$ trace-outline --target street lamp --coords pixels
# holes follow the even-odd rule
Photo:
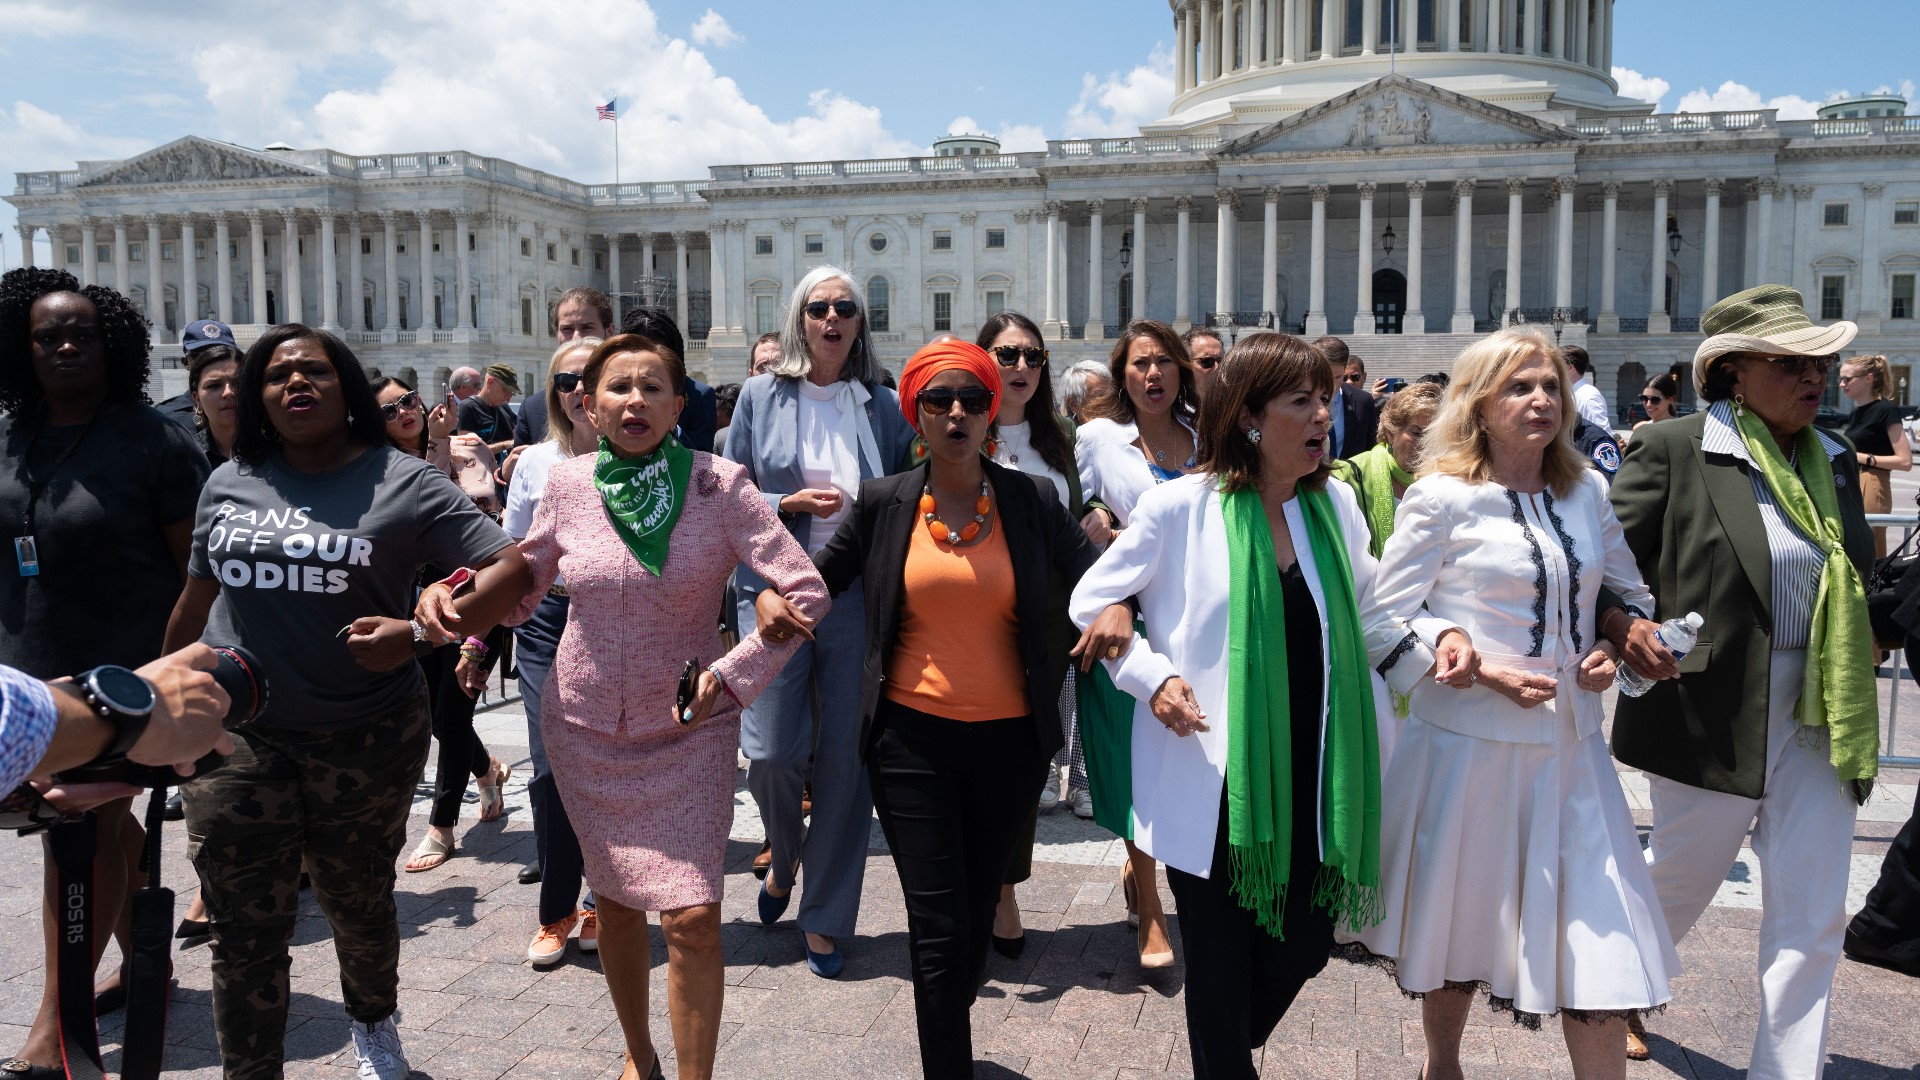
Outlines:
[[[1677,257],[1683,244],[1683,236],[1674,217],[1669,216],[1667,223],[1667,246],[1671,257]]]

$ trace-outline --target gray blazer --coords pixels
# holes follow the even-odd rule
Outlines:
[[[804,487],[798,441],[799,395],[798,380],[765,374],[746,380],[736,403],[722,456],[741,464],[796,540],[805,548],[815,517],[808,513],[789,514],[779,511],[779,500]],[[901,412],[895,392],[875,383],[868,388],[872,396],[865,406],[885,476],[907,469],[911,463],[911,446],[916,435]],[[866,457],[857,450],[863,481],[875,479]]]

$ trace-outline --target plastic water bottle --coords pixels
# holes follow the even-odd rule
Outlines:
[[[1697,641],[1697,631],[1704,621],[1699,614],[1690,612],[1683,617],[1671,619],[1662,624],[1656,632],[1656,637],[1677,661],[1693,648]],[[1615,687],[1621,694],[1631,697],[1639,697],[1648,691],[1656,682],[1637,673],[1623,659],[1617,664]]]

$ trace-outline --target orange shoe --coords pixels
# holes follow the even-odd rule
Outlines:
[[[542,926],[534,937],[527,954],[529,962],[536,967],[547,967],[557,963],[564,957],[567,942],[578,919],[578,915],[568,915],[562,919]]]
[[[597,952],[597,913],[592,909],[584,909],[579,912],[579,928],[576,945],[584,952],[593,953]]]

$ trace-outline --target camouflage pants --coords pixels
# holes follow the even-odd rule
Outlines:
[[[317,902],[332,928],[347,1013],[359,1022],[376,1023],[396,1011],[398,932],[393,896],[396,858],[405,840],[410,804],[429,749],[430,723],[424,692],[384,715],[345,731],[313,733],[249,728],[235,733],[236,753],[220,770],[182,788],[191,857],[198,872],[211,924],[213,1009],[225,1076],[231,1080],[281,1077],[289,995],[290,946],[299,906],[299,879],[305,857]]]

